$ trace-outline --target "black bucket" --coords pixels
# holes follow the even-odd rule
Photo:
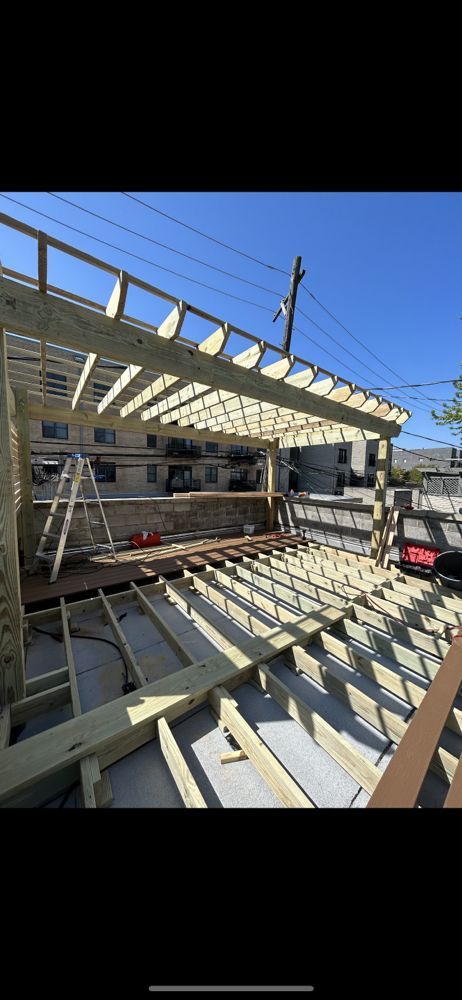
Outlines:
[[[442,553],[435,558],[433,565],[433,570],[446,587],[458,590],[462,590],[462,550],[449,550]]]

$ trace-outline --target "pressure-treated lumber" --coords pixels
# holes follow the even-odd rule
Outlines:
[[[0,326],[0,705],[5,705],[21,699],[25,696],[25,677],[18,551],[13,476],[13,462],[11,446],[11,423],[8,388],[6,336]]]
[[[388,437],[382,437],[379,441],[377,456],[376,479],[376,485],[373,512],[373,523],[371,541],[370,556],[375,559],[378,554],[384,523],[385,512],[386,483],[389,464],[390,450],[390,441]]]
[[[36,537],[34,513],[32,490],[32,478],[31,455],[29,425],[28,398],[27,390],[23,388],[16,388],[15,393],[16,407],[16,424],[18,439],[18,447],[19,469],[21,488],[21,517],[24,564],[27,571],[32,564],[36,549]]]
[[[177,744],[166,719],[160,718],[157,724],[158,734],[161,750],[183,801],[188,808],[207,808],[205,801]]]
[[[268,473],[267,488],[269,492],[276,491],[277,485],[277,455],[279,444],[277,437],[268,450],[267,456],[268,468]],[[272,531],[274,527],[275,513],[275,506],[276,502],[273,497],[268,497],[267,502],[266,527],[268,531]]]
[[[215,711],[228,728],[241,747],[277,797],[286,807],[295,808],[308,808],[313,807],[313,803],[297,784],[274,755],[246,721],[238,710],[237,704],[225,687],[221,685],[213,688],[209,693],[209,700]]]
[[[100,359],[98,354],[90,351],[85,362],[84,366],[78,381],[77,386],[72,399],[71,406],[72,410],[75,410],[80,400],[90,378]]]
[[[253,638],[222,653],[218,653],[200,662],[144,687],[142,691],[135,691],[62,724],[50,731],[37,734],[13,747],[6,748],[0,756],[0,802],[7,803],[36,782],[75,764],[90,753],[96,753],[102,769],[153,738],[153,723],[163,715],[169,722],[207,699],[207,692],[214,686],[244,679],[253,666],[277,656],[292,645],[307,643],[315,633],[339,620],[343,615],[342,611],[325,606],[300,618],[296,623],[270,630],[265,637]]]
[[[309,583],[306,574],[300,573],[300,577],[296,577],[284,569],[279,569],[280,561],[259,553],[257,560],[251,560],[249,568],[259,577],[265,577],[283,586],[286,592],[286,598],[289,603],[293,602],[296,607],[301,606],[299,603],[300,597],[306,596],[312,598],[315,602],[324,603],[328,602],[337,607],[344,607],[348,601],[343,597],[339,597],[330,590],[330,581],[326,581],[324,587],[319,586]]]
[[[134,592],[140,607],[146,615],[147,615],[183,665],[188,666],[195,661],[193,657],[187,650],[171,628],[163,619],[147,598],[134,582],[130,582],[130,587]]]
[[[70,685],[68,681],[64,683],[40,692],[30,695],[21,700],[16,702],[11,705],[11,715],[12,725],[16,726],[24,724],[31,719],[43,713],[69,703],[70,699]]]
[[[47,295],[47,308],[43,310],[40,292],[3,277],[0,281],[0,324],[27,336],[44,337],[52,343],[73,349],[90,350],[112,359],[154,368],[161,372],[207,383],[214,388],[240,392],[254,398],[308,414],[343,422],[350,426],[381,434],[382,438],[399,435],[401,427],[396,421],[387,421],[342,403],[338,403],[288,384],[286,380],[276,380],[251,370],[244,370],[225,361],[188,348],[180,343],[172,343],[131,324],[97,314],[74,303]]]
[[[5,749],[9,745],[11,730],[11,705],[4,705],[0,710],[0,750]]]
[[[406,731],[407,723],[396,714],[385,708],[361,691],[354,683],[346,682],[337,672],[333,664],[327,666],[298,646],[294,647],[286,661],[293,663],[295,667],[305,673],[344,703],[354,712],[398,745]],[[432,770],[448,784],[455,773],[457,759],[441,747],[436,748],[430,765]]]
[[[392,642],[394,651],[405,648],[403,644],[407,644],[441,659],[445,656],[449,648],[449,644],[445,639],[437,637],[390,618],[387,615],[355,603],[354,618],[360,622],[386,633]],[[369,629],[369,635],[378,648],[381,637],[376,631],[372,632]]]
[[[315,741],[352,777],[368,792],[373,791],[381,777],[381,771],[365,757],[344,737],[310,707],[305,698],[301,699],[271,671],[268,666],[260,665],[254,669],[254,675],[263,689],[268,692],[289,715],[304,728]]]
[[[220,763],[223,764],[235,762],[248,759],[247,753],[243,750],[236,750],[225,752],[220,754]]]
[[[56,669],[51,671],[26,680],[26,696],[28,697],[45,691],[51,688],[62,685],[69,681],[69,675],[67,666],[65,667]],[[56,611],[59,609],[53,609]]]
[[[39,420],[51,420],[75,425],[132,431],[143,434],[152,432],[161,435],[184,438],[184,430],[175,425],[163,425],[154,421],[141,422],[140,418],[125,419],[106,412],[102,415],[86,410],[77,409],[72,411],[64,406],[43,406],[39,404],[31,403],[29,407],[30,419]],[[191,428],[188,432],[188,438],[197,441],[216,441],[220,443],[235,443],[252,446],[266,448],[269,443],[268,438],[250,438],[236,435],[208,433]]]
[[[101,589],[98,589],[98,594],[101,598],[105,615],[113,633],[116,642],[119,648],[121,656],[131,676],[133,681],[138,688],[146,684],[147,679],[143,673],[117,619],[109,602]]]
[[[434,760],[435,748],[462,681],[462,640],[455,638],[445,659],[424,698],[418,710],[409,724],[377,788],[368,803],[368,807],[377,808],[390,807],[413,808],[416,804],[420,790],[428,769]]]

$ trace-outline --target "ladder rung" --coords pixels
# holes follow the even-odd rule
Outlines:
[[[53,512],[51,516],[54,518],[63,518],[63,520],[66,516],[66,513],[64,513],[56,511],[57,512]]]
[[[47,560],[45,561],[50,561],[54,558],[54,554],[44,553],[37,553],[35,558],[40,559]]]
[[[47,531],[49,532],[43,532],[42,537],[51,538],[56,538],[60,539],[61,535],[62,534],[53,532]]]
[[[105,522],[101,521],[90,520],[90,523],[94,525],[96,525],[105,526]]]

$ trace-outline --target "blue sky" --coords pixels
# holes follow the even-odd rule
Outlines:
[[[461,360],[461,267],[462,193],[279,193],[131,192],[149,204],[262,261],[289,273],[294,255],[300,254],[307,272],[303,282],[348,330],[377,356],[373,358],[301,288],[298,292],[296,326],[291,345],[293,353],[369,388],[453,378],[459,374]],[[281,345],[284,321],[271,322],[280,297],[288,292],[289,277],[228,250],[115,192],[55,192],[88,210],[268,289],[264,291],[159,247],[72,207],[45,193],[4,191],[31,209],[0,199],[0,210],[128,271],[185,300],[268,341]],[[99,301],[108,301],[113,278],[55,251],[50,253],[48,281]],[[428,410],[453,394],[451,384],[421,388],[430,401],[411,388],[406,392],[417,399],[404,399],[399,391],[384,391],[383,396],[398,400],[414,412],[405,430],[458,444],[448,428],[436,426]],[[0,258],[5,266],[36,276],[35,242],[2,226],[0,230]],[[32,208],[142,257],[234,296],[250,300],[254,305],[220,294],[104,245],[35,213]],[[125,311],[157,324],[165,314],[165,306],[151,297],[132,290]],[[408,448],[430,447],[430,443],[403,432],[395,443]],[[209,331],[194,319],[187,335],[201,340]],[[319,324],[337,343],[313,325],[307,317]],[[400,375],[398,379],[384,364]]]

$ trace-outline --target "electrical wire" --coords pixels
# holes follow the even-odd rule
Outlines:
[[[258,303],[243,298],[195,279],[143,257],[133,252],[95,236],[53,217],[0,192],[0,197],[12,202],[61,226],[117,251],[143,262],[151,266],[198,285],[209,290],[216,292],[225,296],[268,312],[272,314],[273,309]]]
[[[134,230],[73,202],[62,196],[49,192],[45,192],[49,195],[79,210],[111,225],[171,252],[206,267],[239,281],[257,288],[277,297],[282,298],[281,293],[275,291],[252,281],[241,276],[236,275],[221,268],[181,251],[166,244]]]
[[[272,271],[276,271],[290,278],[290,272],[273,265],[266,263],[255,257],[215,238],[195,228],[160,210],[138,198],[125,192],[119,192],[124,196],[140,204],[154,212],[178,224],[231,251],[257,263]]]

